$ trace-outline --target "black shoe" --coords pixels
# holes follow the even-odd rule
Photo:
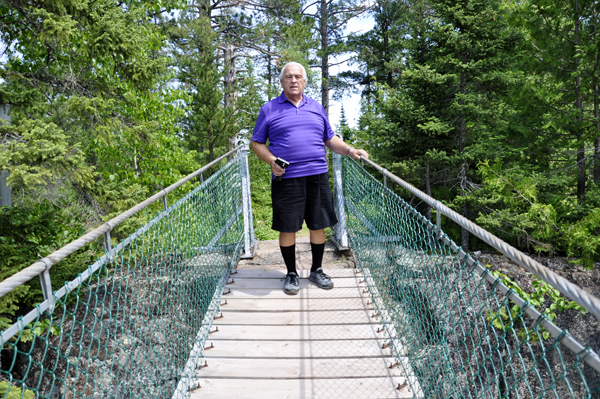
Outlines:
[[[331,279],[325,274],[323,272],[322,268],[318,268],[315,272],[311,272],[308,280],[316,284],[319,288],[326,289],[331,289],[335,286],[334,285]]]
[[[285,280],[283,289],[284,293],[288,294],[289,295],[294,295],[298,294],[299,290],[299,278],[297,273],[288,273],[286,276],[281,279],[281,282]]]

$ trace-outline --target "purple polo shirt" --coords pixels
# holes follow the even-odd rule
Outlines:
[[[281,158],[291,163],[281,178],[293,178],[321,174],[328,171],[325,155],[325,146],[324,141],[331,139],[334,135],[323,106],[316,101],[305,96],[297,107],[286,98],[283,92],[280,96],[268,102],[261,108],[251,140],[264,144],[269,139],[269,149],[274,156]]]

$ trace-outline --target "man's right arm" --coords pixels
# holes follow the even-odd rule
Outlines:
[[[276,176],[280,176],[286,171],[277,164],[273,161],[278,158],[272,154],[266,144],[257,142],[255,141],[251,141],[251,146],[253,150],[257,155],[260,159],[271,166],[272,173]]]

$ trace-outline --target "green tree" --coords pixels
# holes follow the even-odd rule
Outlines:
[[[580,204],[585,203],[586,189],[589,175],[587,169],[589,154],[597,159],[600,128],[600,119],[598,113],[598,56],[599,52],[597,39],[598,5],[596,1],[586,0],[574,0],[559,2],[538,0],[525,2],[508,1],[513,24],[524,27],[527,54],[523,59],[523,65],[528,77],[521,99],[522,121],[525,129],[534,131],[537,136],[537,154],[540,159],[561,159],[568,164],[576,166],[577,174],[575,183],[577,198]],[[595,171],[594,176],[597,183],[599,174]]]
[[[338,128],[337,126],[337,131],[341,134],[345,142],[352,142],[352,138],[353,134],[352,129],[349,127],[348,122],[345,111],[345,109],[343,103],[341,109],[340,122]]]
[[[362,87],[362,96],[370,100],[376,90],[377,84],[386,84],[392,88],[398,81],[397,76],[399,69],[391,64],[403,52],[405,41],[402,37],[406,19],[409,6],[406,2],[398,2],[387,0],[378,0],[368,11],[375,21],[373,29],[367,32],[358,34],[350,34],[348,40],[348,47],[357,54],[349,63],[359,68],[355,70],[345,71],[338,75],[343,79],[349,79],[353,86]]]
[[[347,52],[345,29],[347,22],[365,12],[366,8],[362,3],[356,0],[321,0],[316,3],[316,12],[311,12],[308,7],[304,9],[304,14],[314,19],[314,28],[320,43],[317,53],[318,61],[311,65],[320,69],[321,75],[321,103],[328,115],[329,109],[330,89],[340,86],[341,81],[331,76],[330,67],[339,64],[331,59],[342,55]],[[308,6],[314,5],[312,2],[308,2]]]
[[[212,31],[209,18],[200,16],[193,13],[188,13],[179,20],[180,25],[173,31],[173,40],[176,45],[175,58],[179,69],[178,81],[187,94],[185,101],[185,115],[183,119],[183,131],[184,137],[190,149],[197,150],[200,154],[207,148],[209,155],[209,162],[215,159],[215,148],[227,146],[230,138],[234,137],[237,132],[235,107],[225,107],[224,100],[224,92],[221,81],[224,75],[224,71],[219,69],[217,58],[216,34]]]
[[[2,209],[3,227],[11,225],[0,233],[0,242],[13,247],[13,256],[2,271],[11,274],[81,235],[86,230],[145,199],[149,193],[165,187],[195,169],[194,155],[180,145],[178,122],[182,114],[177,105],[181,94],[168,86],[171,76],[165,51],[165,37],[154,20],[156,16],[174,6],[168,1],[162,2],[162,10],[155,2],[137,1],[126,6],[106,0],[73,3],[69,1],[35,2],[9,0],[0,2],[1,39],[5,46],[0,68],[0,103],[10,105],[11,122],[0,127],[0,169],[9,169],[12,189],[21,195],[14,197],[15,209]],[[55,266],[51,273],[56,286],[76,277],[97,254],[93,249]],[[115,230],[113,236],[116,241],[144,222],[159,208],[158,204]],[[27,295],[36,295],[34,289]]]
[[[444,198],[467,217],[473,216],[472,207],[479,180],[476,169],[477,160],[498,156],[498,148],[492,144],[506,133],[509,110],[505,99],[514,80],[514,58],[518,49],[519,35],[507,25],[497,2],[489,0],[435,1],[416,0],[396,9],[395,25],[400,43],[387,43],[402,51],[389,61],[377,73],[383,83],[379,84],[372,104],[367,103],[361,125],[376,137],[385,158],[412,175],[411,179],[431,193],[438,186],[437,196]],[[461,245],[468,249],[469,241],[468,231],[462,230]],[[385,71],[392,75],[391,85]],[[384,41],[380,35],[381,49]]]

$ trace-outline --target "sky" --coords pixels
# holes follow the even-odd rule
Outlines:
[[[360,114],[360,94],[347,94],[341,101],[337,101],[330,99],[329,117],[331,125],[335,131],[339,123],[341,112],[342,103],[343,104],[348,124],[351,128],[357,126],[358,118]],[[366,16],[366,17],[353,19],[349,22],[347,30],[351,32],[363,33],[373,28],[374,24],[374,19],[370,16]],[[329,72],[333,75],[351,68],[345,63],[335,67]]]

